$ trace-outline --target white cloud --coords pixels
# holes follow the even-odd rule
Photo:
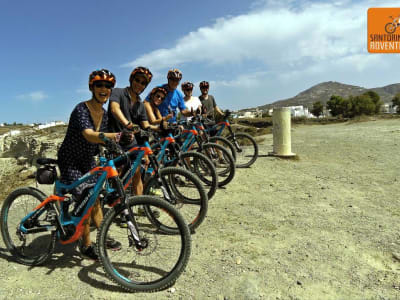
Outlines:
[[[15,97],[18,99],[25,100],[28,100],[34,102],[40,102],[45,99],[49,97],[48,96],[45,92],[41,91],[34,91],[29,93],[23,94],[21,94]]]
[[[259,94],[253,93],[253,97],[265,97],[265,86],[283,88],[282,94],[291,93],[295,96],[295,87],[303,85],[303,89],[309,88],[309,82],[328,80],[335,80],[347,83],[346,80],[353,79],[353,83],[372,83],[372,88],[387,79],[392,84],[394,79],[390,65],[394,63],[398,65],[395,56],[368,54],[367,49],[367,8],[372,7],[397,7],[398,1],[360,1],[338,0],[333,2],[321,1],[317,2],[285,0],[257,0],[251,5],[248,13],[233,17],[218,18],[211,26],[198,28],[177,40],[174,46],[168,49],[158,49],[142,55],[134,60],[122,66],[133,67],[140,65],[148,66],[152,71],[162,72],[168,68],[175,67],[200,66],[208,69],[206,76],[216,89],[227,91],[229,87],[235,90],[229,98],[235,100],[235,94],[240,94],[239,89],[260,89]],[[226,72],[226,65],[235,68],[235,72]],[[279,99],[284,98],[275,91],[273,95]]]
[[[204,62],[214,64],[221,64],[242,62],[248,60],[255,60],[263,63],[268,66],[301,64],[303,58],[311,58],[314,62],[362,52],[366,46],[366,15],[368,6],[367,2],[352,4],[346,2],[326,3],[312,3],[304,2],[302,10],[291,10],[279,3],[275,5],[275,1],[267,1],[266,5],[256,11],[234,17],[218,19],[212,26],[199,28],[197,31],[191,32],[179,39],[171,49],[158,49],[145,54],[130,62],[123,65],[133,67],[140,65],[149,66],[153,71],[189,63]],[[290,4],[295,1],[283,1]]]

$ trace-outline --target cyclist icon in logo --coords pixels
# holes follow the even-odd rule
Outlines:
[[[392,34],[396,31],[397,27],[400,27],[400,14],[397,18],[393,18],[391,15],[390,17],[392,20],[392,22],[387,23],[385,26],[385,31],[390,34]]]

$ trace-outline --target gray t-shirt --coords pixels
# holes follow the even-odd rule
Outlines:
[[[136,103],[132,105],[131,98],[129,92],[129,87],[124,88],[115,88],[113,89],[109,100],[110,102],[108,110],[109,124],[109,128],[110,132],[118,132],[123,131],[124,127],[113,115],[111,111],[111,102],[115,102],[119,103],[121,111],[128,120],[135,124],[141,126],[141,122],[148,120],[145,108],[143,103],[140,98]]]
[[[217,106],[214,98],[212,95],[208,95],[208,98],[206,99],[201,95],[200,94],[199,98],[201,102],[203,109],[205,108],[207,113],[207,117],[213,120],[214,120],[215,115],[214,112],[215,107]]]

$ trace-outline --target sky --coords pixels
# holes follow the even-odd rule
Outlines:
[[[145,97],[153,86],[165,83],[167,71],[172,68],[179,68],[183,74],[183,80],[195,83],[194,96],[200,95],[199,82],[205,80],[210,82],[210,94],[214,95],[219,108],[234,110],[262,105],[294,96],[316,84],[326,81],[334,81],[371,88],[400,82],[400,65],[399,54],[371,54],[367,52],[367,10],[371,7],[398,7],[398,1],[353,1],[235,0],[226,1],[218,0],[186,1],[180,0],[158,1],[104,0],[66,1],[42,0],[0,0],[0,105],[0,122],[36,123],[57,120],[67,121],[75,105],[92,97],[88,89],[88,76],[93,70],[105,68],[116,74],[118,88],[127,86],[130,72],[137,66],[147,66],[155,77],[141,96]]]

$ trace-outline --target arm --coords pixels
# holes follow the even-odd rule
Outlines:
[[[101,144],[105,144],[104,143],[99,137],[100,132],[97,132],[92,129],[84,129],[82,132],[82,134],[87,141],[91,143]],[[108,138],[115,140],[116,138],[117,133],[104,133],[104,135]]]
[[[141,124],[144,129],[149,128],[153,130],[159,130],[159,126],[157,125],[150,124],[149,121],[141,121]]]
[[[131,126],[132,123],[125,117],[120,108],[120,104],[116,102],[110,102],[110,108],[112,113],[117,120],[125,127],[130,126],[132,127],[133,125]]]
[[[217,106],[216,105],[215,109],[217,112],[217,113],[221,115],[221,116],[225,114],[220,110],[221,109]]]
[[[162,117],[158,109],[156,111],[156,116],[154,113],[151,105],[149,102],[145,101],[144,104],[146,111],[149,123],[154,125],[155,124],[160,124],[162,121]]]

